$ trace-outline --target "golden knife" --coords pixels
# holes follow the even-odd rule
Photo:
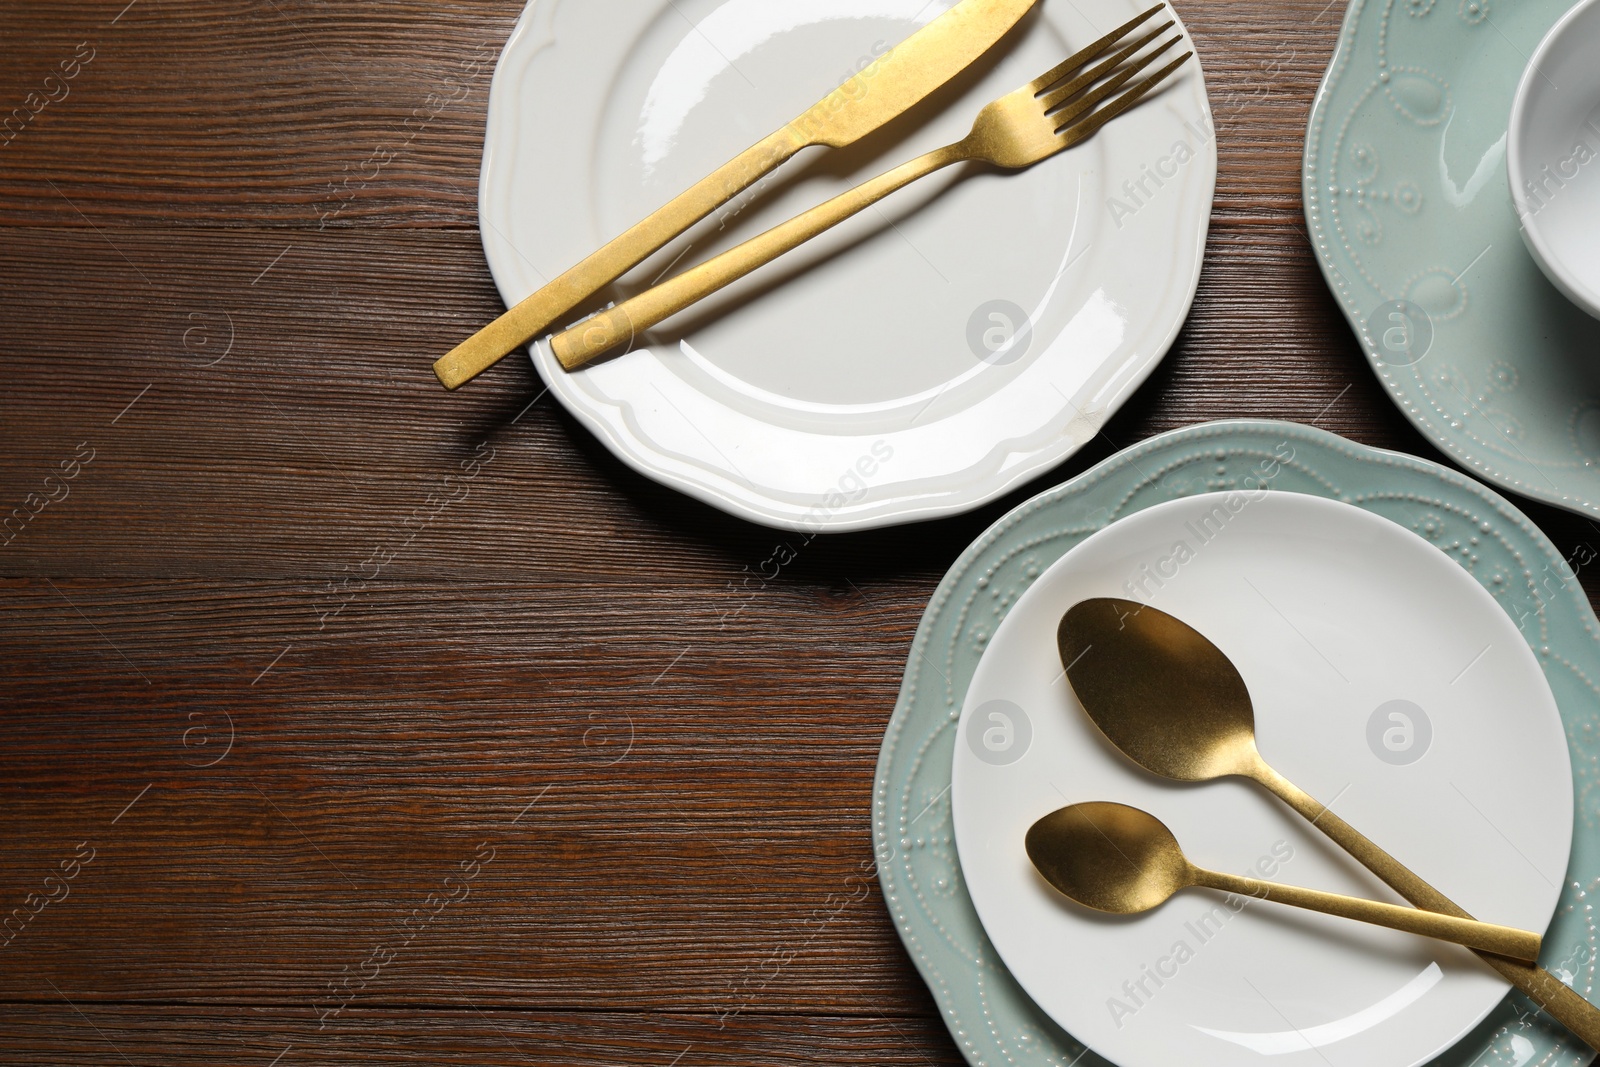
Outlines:
[[[445,388],[454,390],[547,329],[602,289],[804,148],[814,146],[846,147],[909,109],[986,53],[1038,0],[963,0],[838,87],[800,116],[730,161],[496,319],[434,363],[434,371]]]

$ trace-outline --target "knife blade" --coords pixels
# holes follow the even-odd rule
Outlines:
[[[825,96],[815,105],[696,184],[478,331],[434,364],[435,373],[446,389],[456,389],[547,329],[612,282],[803,149],[815,145],[839,148],[850,144],[894,119],[950,80],[996,44],[1038,0],[962,0]]]

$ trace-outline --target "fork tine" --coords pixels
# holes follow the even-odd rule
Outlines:
[[[1058,132],[1065,140],[1063,147],[1071,147],[1089,138],[1104,125],[1140,100],[1187,61],[1194,53],[1185,53],[1139,83],[1105,107],[1095,112],[1081,122],[1069,123],[1065,128],[1058,128]]]
[[[1120,70],[1111,77],[1069,103],[1064,108],[1049,117],[1055,120],[1058,131],[1095,107],[1165,52],[1182,39],[1174,37],[1165,42],[1150,53],[1131,65]],[[1050,111],[1047,103],[1046,112]]]
[[[1174,24],[1173,20],[1168,21],[1144,34],[1090,69],[1074,78],[1065,85],[1048,93],[1035,93],[1042,107],[1047,112],[1113,70]]]
[[[1041,92],[1051,85],[1084,66],[1120,41],[1133,29],[1145,22],[1164,7],[1165,3],[1158,3],[1068,58],[1064,62],[1030,84],[1029,88],[1036,93]]]

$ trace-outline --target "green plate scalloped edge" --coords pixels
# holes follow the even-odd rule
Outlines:
[[[1595,994],[1597,929],[1591,898],[1600,884],[1600,844],[1590,836],[1600,819],[1600,625],[1571,568],[1547,538],[1503,497],[1453,470],[1410,456],[1374,449],[1304,425],[1260,420],[1229,420],[1172,431],[1135,446],[1009,512],[966,549],[938,586],[917,630],[897,704],[882,743],[874,787],[874,841],[883,896],[909,954],[927,983],[962,1053],[973,1065],[1095,1067],[1106,1064],[1042,1014],[1009,975],[984,934],[960,874],[950,817],[949,792],[956,718],[985,643],[1016,599],[1045,568],[1093,532],[1126,515],[1168,499],[1232,488],[1285,442],[1293,451],[1272,489],[1335,498],[1389,518],[1429,539],[1482,583],[1517,623],[1545,669],[1563,718],[1573,763],[1577,826],[1567,883],[1547,938],[1543,964],[1593,1000]],[[1514,991],[1475,1032],[1435,1061],[1451,1067],[1579,1067],[1594,1055]]]
[[[1570,0],[1351,0],[1334,53],[1309,115],[1303,162],[1303,203],[1310,239],[1323,273],[1384,387],[1409,420],[1436,445],[1470,471],[1511,491],[1583,514],[1600,516],[1600,323],[1569,302],[1543,275],[1522,241],[1511,200],[1505,161],[1506,132],[1515,88],[1537,43],[1569,6]],[[1432,349],[1416,361],[1381,349],[1392,321],[1390,303],[1405,300],[1427,313]],[[1589,181],[1600,181],[1600,160],[1582,165]]]

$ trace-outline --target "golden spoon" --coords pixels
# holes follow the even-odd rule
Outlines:
[[[1138,914],[1157,907],[1183,888],[1200,887],[1262,899],[1461,944],[1478,950],[1522,960],[1536,960],[1542,939],[1534,933],[1432,912],[1237,876],[1196,867],[1188,861],[1170,830],[1154,816],[1142,810],[1117,803],[1089,802],[1058,809],[1035,822],[1026,834],[1026,850],[1035,867],[1055,889],[1082,905],[1111,914]]]
[[[1058,628],[1058,647],[1071,686],[1092,721],[1119,751],[1151,773],[1180,781],[1199,782],[1232,775],[1250,778],[1267,788],[1415,906],[1461,918],[1472,917],[1350,825],[1268,766],[1256,748],[1252,705],[1243,678],[1221,650],[1193,628],[1156,608],[1117,598],[1095,598],[1068,609]],[[1592,1048],[1600,1050],[1600,1010],[1542,968],[1487,954],[1484,961]]]

